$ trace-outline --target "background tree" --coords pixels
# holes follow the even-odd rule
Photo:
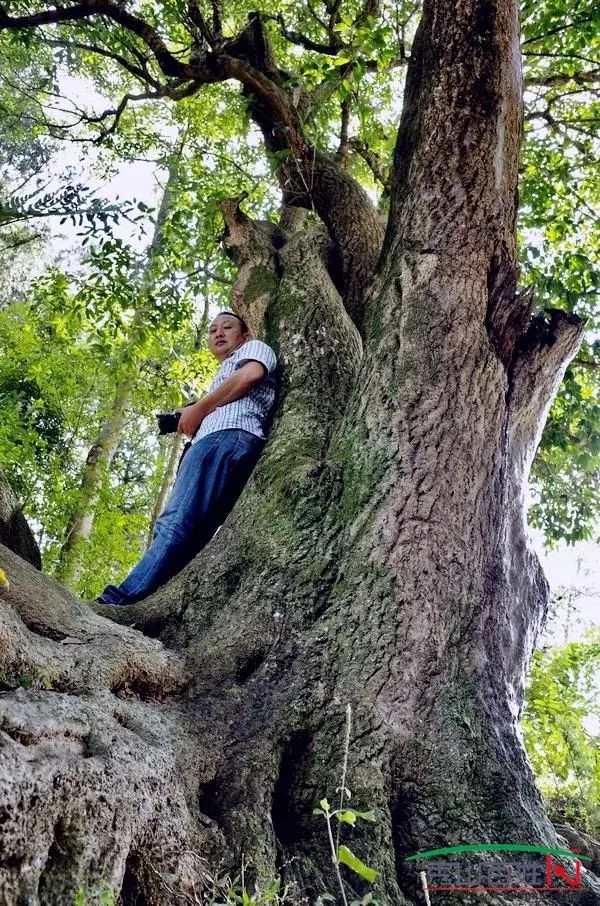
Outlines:
[[[516,292],[516,204],[522,105],[517,8],[513,2],[426,2],[416,34],[395,9],[334,3],[284,10],[274,22],[254,9],[164,5],[158,12],[85,2],[36,12],[27,2],[0,9],[0,26],[34,43],[57,42],[74,55],[111,56],[150,97],[211,104],[248,118],[259,129],[285,203],[280,223],[250,217],[236,200],[222,200],[227,250],[238,270],[232,302],[277,349],[285,369],[282,402],[267,449],[243,497],[213,542],[181,575],[141,605],[111,617],[135,621],[135,630],[109,623],[6,553],[6,676],[42,671],[47,688],[2,696],[3,727],[6,737],[3,846],[7,855],[6,897],[68,898],[78,888],[107,880],[125,902],[170,903],[175,892],[193,902],[207,876],[202,863],[250,856],[259,875],[283,874],[297,903],[335,884],[327,843],[311,813],[316,802],[339,785],[345,703],[354,708],[347,777],[355,802],[374,807],[378,821],[355,829],[352,847],[378,870],[378,892],[385,903],[417,902],[420,893],[405,856],[440,844],[505,840],[557,844],[516,731],[524,676],[547,604],[547,586],[526,539],[523,516],[525,485],[544,420],[568,360],[578,353],[583,327],[580,318],[558,307],[533,313],[530,295]],[[382,147],[360,133],[366,110],[353,96],[374,69],[404,65],[408,56],[404,107],[389,175]],[[385,237],[381,213],[358,180],[368,167],[383,176],[389,207]],[[100,122],[120,123],[136,100],[127,95]],[[592,903],[600,888],[588,873],[581,902]],[[349,892],[363,893],[361,875],[347,875]],[[506,903],[504,894],[488,893],[478,902]],[[35,747],[38,758],[22,761],[24,743]],[[230,79],[242,85],[242,101],[232,90]]]
[[[597,736],[590,732],[585,722],[598,721],[598,673],[600,650],[597,630],[589,630],[582,641],[572,641],[555,648],[546,647],[535,652],[523,721],[528,750],[534,770],[541,781],[541,788],[557,818],[585,831],[597,839],[600,828],[600,759]]]
[[[139,266],[130,249],[112,243],[79,277],[53,271],[29,287],[26,300],[12,300],[0,314],[0,336],[4,353],[0,365],[0,412],[4,429],[0,433],[0,460],[39,537],[48,573],[60,569],[60,552],[74,512],[81,509],[81,484],[87,450],[113,410],[116,381],[122,380],[124,369],[136,367],[140,376],[129,401],[129,416],[126,435],[117,437],[113,469],[103,470],[96,487],[100,508],[98,529],[82,551],[80,591],[85,597],[97,594],[108,576],[116,578],[129,568],[142,551],[165,463],[156,440],[155,412],[178,404],[185,393],[199,389],[212,368],[206,348],[195,349],[195,333],[191,325],[191,310],[180,298],[157,291],[165,329],[157,332],[151,322],[137,335],[137,349],[131,346],[131,291]],[[174,317],[169,317],[169,298],[177,310]]]
[[[82,545],[90,538],[103,475],[113,461],[128,415],[132,393],[143,362],[136,354],[136,347],[140,340],[144,340],[148,330],[147,320],[151,326],[154,303],[153,262],[160,256],[164,239],[163,232],[177,188],[178,169],[184,149],[185,136],[173,150],[168,169],[168,177],[159,207],[152,241],[149,248],[147,262],[142,275],[139,301],[135,305],[129,336],[125,338],[121,352],[120,361],[113,361],[113,368],[117,375],[112,405],[86,457],[79,498],[67,525],[66,535],[61,551],[59,577],[67,587],[74,588],[80,576],[82,564]]]

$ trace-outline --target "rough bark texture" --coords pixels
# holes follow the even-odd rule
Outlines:
[[[37,568],[41,568],[41,558],[38,546],[13,492],[4,475],[0,472],[0,542],[32,564]]]
[[[561,824],[555,824],[555,828],[560,838],[564,840],[568,848],[586,855],[590,858],[589,869],[597,875],[600,875],[600,842],[588,834],[569,825]]]
[[[512,0],[426,3],[409,73],[406,108],[395,157],[391,220],[379,271],[368,293],[368,324],[357,325],[347,310],[347,283],[336,270],[336,227],[303,229],[288,212],[279,225],[251,222],[233,202],[224,204],[227,250],[240,269],[233,302],[278,350],[284,380],[276,420],[253,477],[225,524],[201,554],[167,586],[133,608],[87,610],[7,552],[2,552],[13,581],[3,603],[8,671],[13,677],[53,667],[45,687],[2,696],[4,863],[0,890],[8,903],[66,903],[77,888],[108,880],[126,905],[188,902],[207,885],[206,867],[222,862],[235,873],[243,851],[260,877],[283,876],[293,904],[312,903],[324,890],[336,891],[324,824],[311,811],[323,795],[335,802],[343,755],[345,706],[353,709],[347,780],[355,807],[376,810],[378,822],[344,830],[342,840],[380,872],[374,892],[386,906],[423,902],[408,855],[437,846],[492,842],[558,844],[557,834],[547,818],[518,734],[524,675],[547,606],[548,588],[525,532],[523,496],[531,461],[553,393],[581,338],[580,320],[555,313],[548,319],[531,317],[528,300],[515,295],[514,224],[521,93],[516,8]],[[461,893],[461,904],[566,904],[566,894]],[[580,906],[598,903],[600,885],[587,871]],[[345,875],[349,899],[367,889],[354,875]],[[436,893],[436,906],[458,900]],[[83,644],[65,645],[64,634]]]
[[[327,226],[337,257],[335,270],[336,284],[341,293],[344,305],[354,323],[362,333],[364,326],[364,299],[379,257],[384,231],[379,217],[365,190],[349,175],[334,157],[317,151],[306,135],[303,119],[310,117],[310,105],[318,105],[318,97],[308,98],[301,88],[297,97],[284,88],[288,74],[278,69],[264,25],[258,13],[249,16],[249,24],[228,52],[237,54],[268,76],[271,88],[269,93],[257,91],[257,86],[244,83],[244,94],[250,98],[249,106],[252,117],[262,132],[267,150],[279,155],[278,172],[285,205],[301,207],[316,212]]]
[[[380,218],[366,193],[332,158],[309,149],[301,156],[293,153],[282,167],[284,197],[288,205],[297,205],[313,209],[322,219],[328,229],[339,255],[341,280],[338,285],[342,292],[345,306],[352,320],[360,330],[364,329],[364,299],[379,258],[384,231]]]

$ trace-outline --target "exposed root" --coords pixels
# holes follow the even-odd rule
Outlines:
[[[5,685],[18,685],[19,677],[26,675],[48,688],[82,692],[97,692],[103,689],[135,691],[140,697],[167,695],[183,688],[186,683],[184,658],[131,628],[118,626],[95,613],[62,588],[5,548],[0,549],[0,562],[11,583],[8,590],[3,589],[0,610],[0,636],[2,641],[0,667],[5,676]]]
[[[20,690],[0,696],[0,796],[2,804],[2,867],[0,871],[0,901],[11,905],[24,901],[42,906],[73,902],[78,888],[92,892],[104,883],[115,893],[123,890],[123,901],[170,906],[175,902],[171,891],[184,892],[203,882],[197,866],[185,854],[193,849],[212,859],[223,843],[212,822],[198,823],[188,805],[190,771],[186,764],[193,751],[178,723],[137,702],[120,704],[116,713],[110,693],[82,698],[46,691]],[[128,901],[127,889],[137,897]]]

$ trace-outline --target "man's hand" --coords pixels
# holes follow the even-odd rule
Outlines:
[[[180,412],[180,416],[177,431],[191,438],[197,431],[206,413],[201,401],[191,405],[175,411]]]
[[[247,394],[251,388],[255,386],[263,380],[267,373],[267,369],[263,364],[253,360],[249,360],[227,378],[223,382],[217,389],[209,393],[193,405],[178,410],[181,414],[177,431],[191,437],[195,434],[204,418],[217,408],[239,399]]]

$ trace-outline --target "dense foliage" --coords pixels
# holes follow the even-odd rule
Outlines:
[[[566,821],[597,837],[600,833],[600,739],[598,735],[598,722],[600,718],[598,678],[600,674],[600,632],[596,629],[588,631],[583,640],[558,646],[538,649],[535,653],[529,683],[523,728],[528,753],[541,790],[555,819]]]
[[[116,304],[115,295],[94,291],[107,275],[91,265],[76,279],[53,270],[30,286],[26,299],[13,302],[0,312],[0,342],[5,352],[0,362],[0,412],[3,428],[0,438],[0,456],[9,480],[23,501],[39,538],[48,571],[56,568],[66,525],[79,490],[80,475],[85,457],[110,407],[119,373],[127,364],[119,352],[128,335],[127,324],[131,311]],[[136,354],[142,361],[127,423],[110,471],[105,475],[94,533],[87,551],[81,594],[96,594],[105,575],[117,577],[130,567],[144,546],[155,499],[159,491],[167,448],[157,443],[154,412],[171,408],[205,381],[213,365],[205,348],[195,349],[195,336],[179,308],[176,323],[168,332],[151,329],[137,338]],[[106,255],[97,266],[106,267]]]
[[[549,543],[564,539],[571,542],[592,536],[597,518],[600,441],[598,314],[600,223],[599,215],[600,187],[597,164],[598,84],[598,17],[593,2],[523,4],[523,47],[525,70],[526,101],[520,209],[521,249],[524,285],[533,287],[539,307],[557,307],[577,312],[588,319],[588,333],[579,355],[569,368],[547,424],[534,467],[533,480],[538,497],[529,516],[542,529]]]

